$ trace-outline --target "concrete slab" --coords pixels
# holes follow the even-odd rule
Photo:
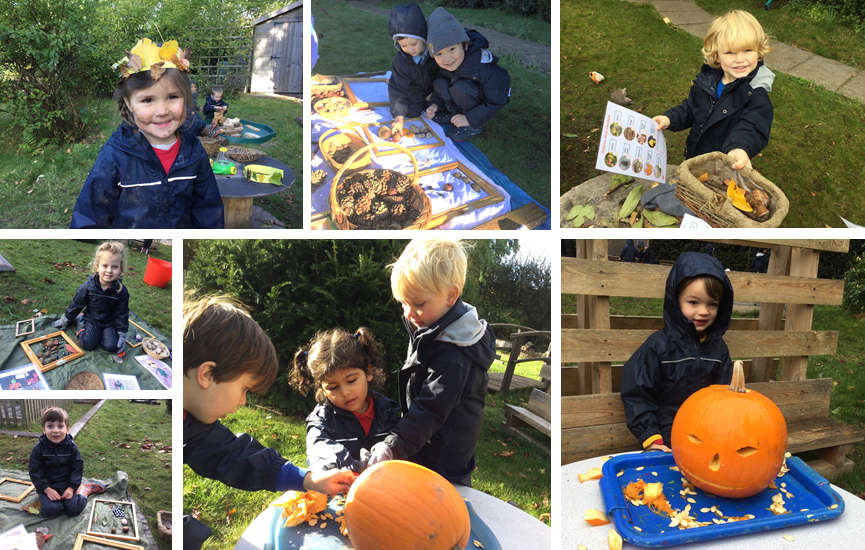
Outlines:
[[[69,432],[73,437],[77,436],[78,432],[83,428],[96,413],[107,400],[103,399],[97,403],[82,417],[74,424],[70,427]]]
[[[837,90],[837,92],[854,99],[865,102],[865,71],[860,71]]]
[[[816,55],[813,57],[789,71],[790,74],[813,81],[832,91],[836,91],[856,74],[856,69],[835,61],[831,60]]]
[[[783,72],[787,72],[815,56],[814,54],[789,45],[777,42],[772,42],[773,51],[765,57],[765,64],[771,69]]]
[[[704,23],[695,24],[689,25],[677,25],[677,27],[687,32],[696,37],[700,38],[701,40],[704,39],[708,32],[711,25],[708,21]]]
[[[657,0],[652,2],[651,2],[660,13],[672,13],[699,10],[703,11],[690,0]]]
[[[714,17],[707,13],[701,10],[692,10],[694,11],[682,12],[678,12],[666,13],[660,12],[661,15],[668,17],[673,25],[679,26],[701,24],[709,24],[713,21]]]
[[[14,267],[1,255],[0,256],[0,272],[14,272],[16,271]]]

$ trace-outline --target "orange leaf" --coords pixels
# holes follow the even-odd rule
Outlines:
[[[234,508],[228,512],[228,515],[230,515],[236,512],[236,508]]]
[[[727,195],[734,207],[745,212],[752,212],[753,210],[745,198],[744,191],[738,187],[732,178],[724,182],[728,184]]]
[[[704,182],[704,183],[708,181],[708,173],[703,173],[698,179],[699,181]]]

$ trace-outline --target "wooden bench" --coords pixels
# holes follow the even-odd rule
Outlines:
[[[501,432],[520,438],[541,448],[547,455],[551,455],[551,450],[549,445],[523,430],[527,428],[537,429],[546,435],[551,437],[551,397],[550,393],[534,388],[529,399],[526,408],[505,404],[505,419],[501,425]],[[545,383],[546,387],[550,388],[551,367],[545,364],[541,370],[541,378]]]
[[[843,295],[843,281],[816,279],[820,250],[847,251],[850,242],[834,240],[786,241],[726,241],[735,244],[773,248],[768,274],[728,272],[737,301],[762,303],[759,319],[733,319],[724,339],[733,358],[744,359],[748,386],[763,393],[778,404],[788,422],[788,448],[792,453],[810,452],[820,458],[808,462],[825,477],[833,477],[854,467],[846,457],[855,443],[865,439],[865,431],[829,418],[832,379],[806,379],[808,356],[835,354],[839,335],[836,331],[811,331],[814,304],[840,305]],[[612,364],[626,361],[651,334],[664,326],[663,318],[610,316],[609,296],[663,298],[669,266],[606,262],[606,240],[577,241],[577,258],[562,258],[562,294],[577,294],[577,315],[562,315],[561,351],[562,433],[562,463],[568,463],[594,456],[640,449],[639,444],[626,427],[619,393],[622,366]],[[781,318],[786,303],[786,319]]]
[[[490,373],[490,380],[488,388],[490,392],[501,392],[503,396],[512,390],[517,391],[540,387],[546,392],[549,388],[549,376],[545,381],[540,381],[514,374],[516,365],[520,363],[541,361],[550,366],[551,358],[543,355],[520,358],[520,353],[524,344],[531,338],[541,337],[551,341],[551,331],[537,331],[531,328],[519,325],[502,323],[490,323],[490,328],[499,333],[503,331],[509,333],[509,340],[496,339],[497,350],[510,352],[505,373]]]

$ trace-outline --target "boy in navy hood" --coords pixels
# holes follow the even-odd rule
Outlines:
[[[105,487],[100,483],[82,483],[83,469],[83,459],[69,432],[69,417],[64,409],[52,406],[43,410],[41,419],[43,432],[31,453],[29,461],[29,473],[31,481],[38,492],[41,504],[40,517],[53,517],[64,513],[70,517],[79,515],[86,507],[88,494],[104,493]]]
[[[394,119],[391,132],[402,131],[404,118],[420,117],[428,105],[437,68],[435,64],[427,53],[426,44],[427,27],[426,20],[420,7],[414,3],[394,7],[391,12],[388,24],[388,31],[398,52],[392,63],[392,70],[388,85],[390,112]]]
[[[412,240],[392,267],[391,284],[394,297],[402,303],[404,312],[403,320],[409,335],[408,356],[398,375],[399,403],[403,415],[393,430],[394,434],[372,447],[369,465],[392,458],[413,461],[438,473],[451,482],[471,486],[471,474],[476,467],[475,451],[482,424],[489,376],[487,372],[495,357],[495,336],[485,320],[479,319],[477,309],[461,301],[467,263],[465,252],[459,242],[443,239]]]
[[[727,346],[722,338],[730,324],[733,304],[733,288],[719,261],[703,253],[687,252],[678,257],[667,278],[664,302],[664,328],[650,336],[625,364],[622,373],[621,397],[624,407],[628,428],[645,449],[658,449],[667,451],[674,417],[682,403],[695,392],[712,384],[729,384],[732,377],[732,364]]]
[[[483,125],[508,103],[510,94],[510,81],[508,72],[497,65],[498,58],[485,49],[490,43],[476,31],[466,31],[445,8],[438,7],[427,19],[427,45],[430,53],[438,66],[438,75],[433,85],[434,93],[430,105],[426,111],[427,117],[441,124],[452,124],[446,130],[446,136],[457,141],[480,135]]]
[[[703,54],[706,62],[694,80],[689,96],[679,105],[654,118],[658,130],[668,129],[675,131],[691,128],[686,143],[685,158],[689,159],[709,152],[720,151],[732,156],[737,160],[731,167],[738,170],[746,166],[751,167],[751,159],[768,145],[774,110],[768,95],[771,91],[774,75],[761,61],[772,49],[769,39],[754,16],[744,11],[734,10],[715,19],[704,41]]]

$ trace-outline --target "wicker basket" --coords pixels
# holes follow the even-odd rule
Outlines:
[[[233,160],[244,163],[253,162],[267,155],[265,152],[260,150],[242,147],[234,145],[231,145],[227,147],[226,155]]]
[[[765,178],[757,171],[747,167],[738,170],[739,175],[748,180],[756,187],[768,193],[771,198],[769,206],[770,216],[764,222],[753,220],[732,205],[725,195],[721,195],[697,179],[702,173],[718,174],[727,179],[735,172],[731,167],[736,161],[734,157],[718,152],[712,152],[687,160],[679,166],[679,181],[676,188],[676,197],[712,227],[771,228],[779,227],[789,210],[789,202],[781,189]]]
[[[214,157],[218,153],[220,145],[220,139],[216,137],[198,137],[199,140],[207,153],[208,157]]]
[[[169,356],[169,352],[167,347],[163,344],[154,338],[145,338],[142,343],[145,344],[142,346],[146,354],[156,359],[164,359]],[[148,342],[154,342],[161,346],[162,352],[160,353],[154,352],[149,350],[147,346]]]
[[[358,150],[345,164],[351,165],[355,159],[373,148],[379,148],[384,146],[397,148],[410,157],[414,169],[411,183],[407,190],[401,195],[402,199],[401,203],[408,207],[416,208],[420,213],[412,222],[401,228],[407,230],[424,230],[431,220],[431,203],[425,192],[418,185],[418,169],[416,157],[406,148],[396,143],[371,143]],[[348,175],[344,165],[335,175],[331,185],[329,202],[332,220],[339,229],[346,230],[363,229],[350,220],[350,214],[342,210],[338,198],[347,182],[357,177],[372,175],[376,176],[385,173],[390,173],[398,177],[403,175],[389,169],[375,169],[358,171]],[[379,195],[385,197],[382,201],[393,200],[389,196]]]
[[[318,75],[318,74],[311,78],[312,83],[311,88],[311,92],[313,95],[326,92],[342,89],[343,85],[342,79],[337,76]]]
[[[65,388],[67,390],[104,390],[104,386],[102,381],[98,375],[90,371],[83,371],[76,374],[70,379]]]
[[[346,173],[352,173],[368,167],[371,161],[371,153],[367,152],[359,156],[354,154],[366,146],[367,142],[359,131],[349,125],[330,129],[319,137],[318,143],[325,161],[336,171],[342,170],[346,164],[338,162],[333,158],[333,154],[339,149],[347,145],[350,149],[353,161],[349,163]]]
[[[332,97],[318,100],[314,105],[313,108],[317,113],[326,118],[335,120],[343,117],[347,115],[351,107],[351,102],[349,99],[342,97]],[[328,110],[328,103],[336,108]]]

